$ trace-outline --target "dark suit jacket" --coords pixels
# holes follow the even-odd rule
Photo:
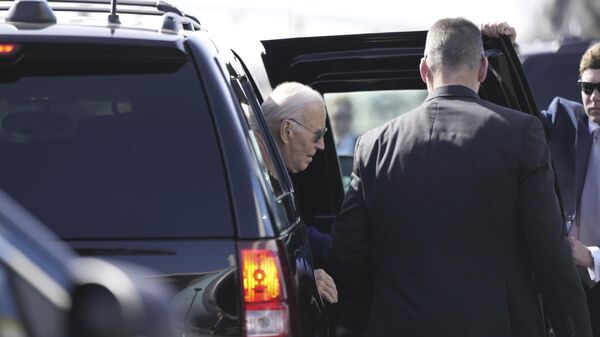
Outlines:
[[[545,332],[539,292],[557,336],[591,336],[584,294],[571,256],[554,190],[553,173],[541,123],[534,117],[480,100],[472,90],[461,86],[447,86],[434,90],[421,106],[362,136],[357,143],[352,181],[339,216],[333,224],[333,251],[345,268],[357,275],[373,267],[373,296],[368,327],[368,336],[447,336],[474,337],[543,336]]]
[[[544,123],[547,131],[549,148],[551,152],[558,180],[563,206],[564,215],[569,227],[574,219],[583,188],[587,170],[588,160],[592,142],[592,138],[589,132],[588,119],[583,107],[580,103],[570,101],[557,96],[551,103],[547,110],[542,112]]]
[[[329,272],[330,263],[331,247],[331,236],[327,234],[321,232],[313,226],[307,226],[307,232],[309,239],[314,263],[316,268],[324,268]]]
[[[583,106],[579,103],[556,97],[551,103],[547,110],[542,112],[548,135],[548,142],[552,155],[560,190],[564,214],[566,221],[566,227],[570,228],[573,223],[577,208],[580,201],[587,172],[587,167],[592,141],[592,137],[589,132],[588,119]],[[594,336],[600,336],[600,285],[585,281],[587,298]],[[586,270],[582,268],[581,273],[583,280],[590,280]],[[596,244],[600,247],[600,241]]]

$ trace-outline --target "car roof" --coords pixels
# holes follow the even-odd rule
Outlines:
[[[192,16],[186,15],[178,9],[161,1],[135,0],[119,0],[116,9],[117,22],[111,18],[111,0],[49,0],[45,1],[23,0],[13,3],[9,0],[0,0],[0,33],[4,36],[35,36],[41,40],[50,36],[59,37],[87,37],[110,38],[116,40],[134,39],[139,40],[170,41],[177,40],[191,32],[203,30],[198,20]],[[25,8],[24,14],[15,14],[18,10],[18,5],[26,2],[35,3],[36,9]],[[64,6],[66,2],[70,6]]]
[[[142,40],[165,41],[172,41],[181,40],[183,36],[176,34],[162,33],[158,30],[153,30],[145,28],[127,27],[95,26],[60,24],[45,25],[35,24],[1,23],[0,26],[0,33],[3,37],[12,36],[19,36],[24,37],[28,36],[35,37],[42,39],[49,37],[67,37],[71,38],[84,37],[88,42],[90,37],[105,38],[109,38],[115,40],[127,40],[131,39]]]

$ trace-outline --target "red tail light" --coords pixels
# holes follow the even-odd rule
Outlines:
[[[290,316],[285,287],[285,282],[282,272],[281,263],[275,241],[264,241],[241,243],[239,247],[242,283],[244,298],[244,329],[246,337],[262,336],[277,337],[289,336],[290,330]]]
[[[0,44],[0,56],[8,56],[13,54],[17,52],[18,48],[18,45],[14,44],[8,44],[4,43],[6,44]]]
[[[280,273],[277,266],[278,257],[272,251],[264,249],[241,249],[242,261],[244,299],[246,303],[252,303],[276,300],[281,300],[281,296]]]

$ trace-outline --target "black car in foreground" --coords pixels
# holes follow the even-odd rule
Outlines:
[[[159,337],[171,334],[173,321],[168,310],[169,290],[151,279],[151,273],[136,266],[117,266],[98,259],[77,257],[70,249],[9,197],[0,190],[0,337],[134,337],[138,336]]]
[[[304,223],[308,223],[327,233],[343,199],[342,173],[331,133],[325,136],[326,150],[319,152],[308,170],[290,178],[260,111],[261,93],[239,56],[214,41],[197,20],[163,1],[123,0],[112,6],[110,0],[21,1],[0,9],[9,10],[0,30],[0,186],[56,232],[80,254],[143,264],[157,271],[156,277],[166,280],[178,290],[172,301],[178,320],[178,336],[323,336],[359,333],[366,315],[365,288],[356,292],[343,288],[342,305],[332,308],[333,326],[317,291],[313,274],[314,265]],[[423,53],[426,32],[409,32],[264,41],[263,60],[272,86],[290,79],[311,85],[327,97],[331,94],[423,92],[425,88],[418,75],[418,62]],[[486,49],[492,66],[480,93],[483,98],[530,113],[538,113],[514,51],[508,40],[486,40]],[[75,23],[57,23],[54,12],[89,13]],[[135,26],[124,23],[126,16],[134,15]],[[156,25],[144,22],[151,17],[159,18]],[[103,22],[90,19],[102,14]],[[362,295],[358,302],[352,296]]]

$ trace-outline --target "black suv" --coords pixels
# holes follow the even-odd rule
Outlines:
[[[274,147],[259,147],[257,139],[270,139],[252,85],[241,64],[228,49],[218,47],[196,19],[161,1],[138,1],[72,0],[58,3],[23,0],[11,5],[0,31],[0,186],[81,254],[131,261],[153,268],[179,290],[173,301],[182,322],[178,329],[182,335],[327,336],[327,318],[314,281],[311,254],[287,173]],[[57,11],[102,14],[105,20],[99,24],[85,16],[82,24],[62,24],[55,19]],[[139,27],[124,24],[128,14],[145,24]],[[253,113],[259,121],[259,128],[252,130],[247,120]],[[143,21],[153,15],[159,16],[159,26],[151,26]]]
[[[582,40],[574,37],[563,39],[560,43],[560,47],[556,50],[525,54],[520,55],[522,61],[523,67],[539,108],[543,110],[547,108],[556,96],[560,96],[576,102],[581,102],[581,91],[577,82],[579,78],[579,65],[582,56],[586,49],[590,47],[593,43],[592,41]]]
[[[179,334],[229,336],[326,336],[332,334],[359,334],[368,308],[366,289],[350,289],[341,284],[340,326],[329,328],[328,317],[314,282],[312,258],[304,222],[327,232],[340,206],[344,195],[340,165],[331,133],[325,136],[326,151],[320,151],[308,170],[289,178],[260,110],[262,96],[246,68],[236,54],[214,42],[196,19],[165,3],[152,1],[69,0],[53,5],[54,11],[105,13],[105,21],[94,25],[92,20],[78,20],[84,24],[59,24],[45,1],[20,0],[9,12],[0,28],[0,186],[60,235],[81,254],[131,261],[152,267],[179,290],[172,301],[179,311]],[[272,87],[288,79],[308,84],[324,94],[397,92],[426,90],[418,75],[418,62],[423,54],[426,32],[408,32],[264,41],[264,62]],[[530,113],[538,113],[514,51],[508,40],[485,40],[492,67],[479,94],[486,99]],[[127,14],[140,18],[161,15],[160,26],[118,24]],[[252,116],[257,122],[253,129],[248,121]]]

